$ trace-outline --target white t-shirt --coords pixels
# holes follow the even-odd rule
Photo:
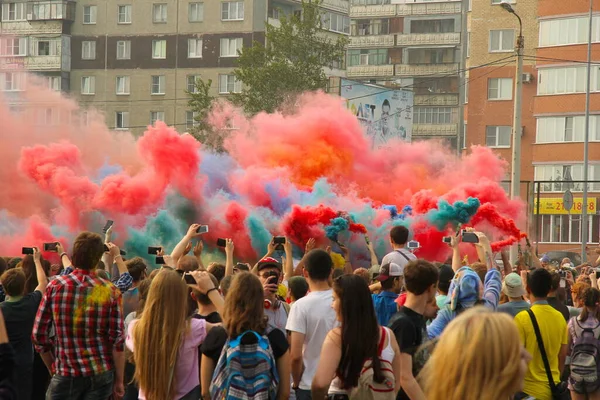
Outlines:
[[[404,248],[400,248],[402,249],[395,250],[387,254],[383,259],[381,265],[385,265],[385,264],[393,262],[401,267],[403,273],[405,267],[410,261],[417,260],[417,257],[411,252]]]
[[[300,333],[305,335],[305,339],[303,349],[303,362],[305,369],[300,383],[299,388],[305,390],[310,390],[311,386],[319,361],[322,346],[326,337],[327,333],[337,325],[337,319],[335,311],[332,309],[333,295],[332,289],[325,291],[311,292],[293,304],[289,314],[286,329],[292,332]]]

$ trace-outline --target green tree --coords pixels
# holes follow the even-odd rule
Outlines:
[[[322,12],[317,1],[302,1],[302,15],[296,14],[280,17],[280,26],[266,24],[266,45],[255,41],[252,47],[242,48],[234,75],[244,84],[243,92],[231,95],[234,104],[242,107],[251,116],[261,111],[272,112],[302,92],[322,89],[326,89],[328,80],[323,68],[332,67],[343,62],[345,54],[346,38],[327,33],[322,28]]]
[[[186,91],[189,96],[188,105],[195,114],[194,118],[195,124],[188,132],[205,146],[219,152],[224,151],[223,146],[223,136],[208,123],[208,116],[214,104],[216,97],[210,94],[210,89],[212,84],[212,80],[205,81],[199,77],[195,83],[195,92]]]

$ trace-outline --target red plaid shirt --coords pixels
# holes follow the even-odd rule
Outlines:
[[[114,369],[112,350],[124,351],[124,340],[121,293],[113,284],[96,276],[95,272],[75,269],[73,273],[58,277],[49,283],[37,313],[32,336],[37,352],[53,351],[56,357],[54,369],[58,375],[70,377],[92,376]],[[50,334],[54,326],[54,335]]]

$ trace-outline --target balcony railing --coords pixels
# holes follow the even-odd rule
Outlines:
[[[371,36],[351,36],[348,48],[375,48],[380,47],[385,48],[394,46],[394,35],[375,35]]]
[[[63,20],[74,21],[75,17],[75,1],[36,1],[27,3],[27,20],[32,21]]]
[[[358,65],[356,66],[351,66],[347,67],[346,71],[347,77],[380,77],[393,76],[394,72],[394,65]]]
[[[457,133],[457,124],[419,124],[413,123],[412,132],[412,136],[455,136]]]
[[[461,13],[461,5],[460,1],[450,1],[452,2],[427,3],[397,4],[397,16],[423,15],[450,14]]]
[[[396,16],[396,5],[390,4],[386,5],[378,5],[356,6],[350,6],[350,18],[378,17],[392,16]]]
[[[57,34],[61,34],[63,30],[62,23],[61,21],[48,21],[43,24],[32,24],[26,21],[2,21],[2,29],[1,33],[4,35],[24,35]]]
[[[401,46],[410,46],[433,45],[456,45],[460,44],[460,33],[446,33],[406,34],[400,34],[396,35],[396,45]]]
[[[434,93],[426,95],[414,95],[414,106],[458,106],[458,94],[437,94]]]
[[[349,0],[321,0],[320,6],[325,9],[340,12],[345,14],[349,12],[350,4]],[[301,0],[287,0],[299,4],[303,1]]]
[[[395,76],[411,76],[434,75],[440,74],[449,75],[454,73],[458,74],[458,63],[450,63],[446,64],[396,64],[395,69]]]
[[[61,70],[61,56],[29,56],[25,58],[25,62],[24,66],[27,70],[36,71],[57,70]]]

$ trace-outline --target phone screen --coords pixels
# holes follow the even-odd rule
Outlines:
[[[57,243],[44,243],[44,251],[51,252],[56,252],[57,250]]]
[[[109,228],[113,226],[114,222],[113,220],[107,220],[107,221],[103,229],[103,233],[105,233],[107,232]]]
[[[23,247],[22,250],[22,254],[25,255],[32,255],[34,254],[34,250],[33,247]]]
[[[194,277],[190,274],[184,274],[183,277],[186,284],[194,285],[198,284],[197,283]]]
[[[148,254],[153,255],[155,255],[159,253],[161,249],[161,247],[151,246],[149,247],[148,248]]]
[[[226,247],[226,240],[221,238],[217,239],[217,247]]]
[[[208,225],[204,225],[200,226],[197,230],[197,233],[207,233],[209,230]]]

